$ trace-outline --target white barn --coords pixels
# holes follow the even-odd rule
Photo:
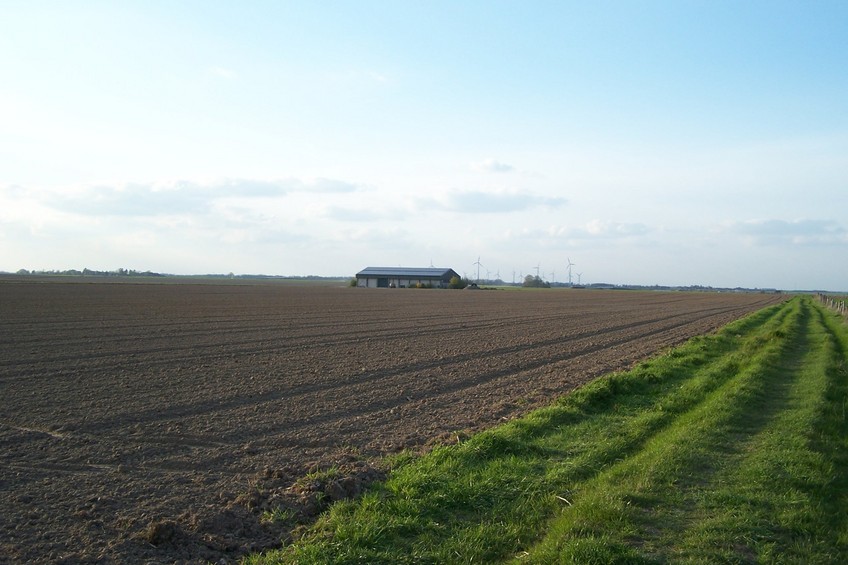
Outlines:
[[[447,288],[452,278],[460,276],[453,269],[432,267],[426,268],[380,267],[368,267],[356,274],[357,286],[375,288],[399,288],[414,287],[418,285],[430,285],[435,288]]]

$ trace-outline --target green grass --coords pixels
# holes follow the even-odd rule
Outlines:
[[[420,458],[407,455],[395,459],[390,477],[355,501],[336,504],[297,543],[267,555],[249,557],[247,563],[457,563],[515,561],[525,563],[848,563],[848,371],[845,366],[848,332],[842,319],[806,298],[797,298],[746,317],[709,336],[699,337],[628,372],[609,375],[525,417],[452,446],[441,447]]]

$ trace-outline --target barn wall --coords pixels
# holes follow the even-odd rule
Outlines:
[[[398,287],[403,287],[408,288],[413,287],[420,282],[423,284],[430,284],[434,287],[439,288],[447,288],[449,281],[436,278],[409,278],[387,277],[390,283]],[[378,288],[378,278],[374,277],[357,277],[357,287]]]

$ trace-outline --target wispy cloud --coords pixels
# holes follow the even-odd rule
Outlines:
[[[322,216],[331,220],[347,222],[371,222],[388,219],[398,219],[402,217],[398,211],[392,212],[383,211],[372,208],[329,206],[323,212]]]
[[[436,198],[422,199],[418,200],[420,207],[464,213],[506,213],[522,211],[538,207],[558,207],[566,204],[567,200],[560,197],[552,197],[535,195],[527,192],[497,192],[475,191],[455,191]]]
[[[30,195],[40,200],[44,206],[66,212],[90,216],[143,216],[176,215],[188,213],[205,213],[217,202],[226,199],[282,198],[291,193],[350,193],[359,189],[358,185],[344,181],[322,178],[311,180],[290,178],[279,180],[242,179],[225,179],[211,182],[181,181],[162,183],[129,183],[121,185],[98,185],[80,186],[61,189],[46,189],[26,191]],[[18,188],[15,193],[22,193]]]
[[[179,181],[168,183],[130,183],[116,186],[96,185],[77,187],[66,190],[39,191],[46,206],[87,216],[152,216],[204,212],[218,199],[230,197],[248,198],[261,197],[279,197],[285,195],[291,188],[284,183],[250,180],[229,179],[219,182],[204,184],[188,181]]]
[[[379,227],[364,224],[354,229],[343,230],[340,234],[345,243],[351,244],[364,257],[370,257],[375,250],[390,251],[396,255],[399,250],[410,249],[416,245],[407,228],[398,225]],[[401,252],[401,256],[407,253]]]
[[[480,162],[472,163],[471,168],[477,172],[496,173],[508,173],[516,170],[513,166],[499,161],[493,158],[490,158]]]
[[[787,221],[780,219],[755,219],[745,221],[728,223],[723,227],[725,231],[743,236],[751,243],[759,245],[793,245],[798,246],[819,245],[848,245],[848,231],[838,223],[830,220],[819,220],[803,219]]]
[[[552,226],[546,229],[541,228],[509,229],[504,234],[505,239],[514,240],[538,239],[561,240],[565,241],[572,240],[609,240],[639,237],[651,233],[651,228],[641,223],[625,223],[600,220],[596,219],[577,226]]]
[[[382,73],[375,71],[369,71],[368,74],[374,81],[381,83],[388,83],[391,79],[386,75]]]
[[[360,190],[362,186],[352,183],[333,179],[321,178],[307,181],[293,179],[289,181],[292,191],[297,190],[310,192],[327,193],[351,193]]]
[[[651,231],[649,227],[641,223],[627,223],[608,221],[604,221],[597,219],[593,219],[581,227],[574,229],[566,230],[570,238],[589,239],[604,239],[630,237],[646,235]]]
[[[230,80],[234,80],[237,76],[236,72],[231,69],[219,66],[215,66],[210,68],[210,73],[219,78]]]

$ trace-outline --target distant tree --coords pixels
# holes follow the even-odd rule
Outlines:
[[[537,275],[536,276],[528,274],[524,279],[523,286],[529,288],[550,288],[550,284],[542,279]]]
[[[461,289],[465,288],[468,284],[468,280],[457,276],[455,276],[450,279],[448,287],[452,289]]]

